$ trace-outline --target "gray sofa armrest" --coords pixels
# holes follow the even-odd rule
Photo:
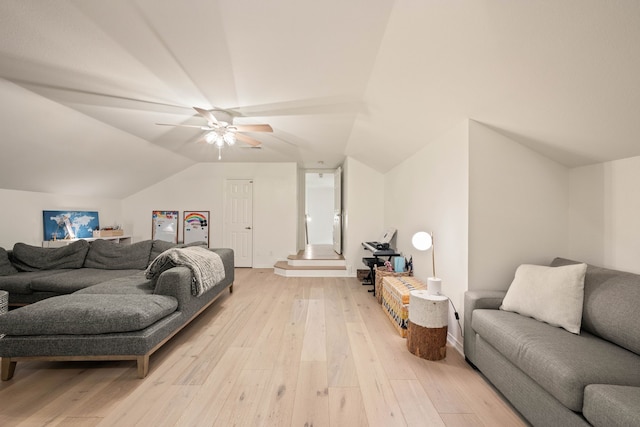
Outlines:
[[[471,326],[473,310],[478,309],[499,309],[506,294],[506,291],[466,291],[464,301],[464,352],[466,359],[472,363],[475,363],[475,332]]]
[[[192,274],[189,268],[180,266],[171,268],[161,273],[157,280],[155,287],[154,294],[173,296],[178,302],[178,311],[183,311],[185,305],[193,298],[191,291],[191,286]]]

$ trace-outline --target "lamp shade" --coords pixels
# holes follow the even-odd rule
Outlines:
[[[424,251],[428,250],[432,247],[433,241],[431,235],[426,232],[422,231],[414,234],[412,238],[412,244],[417,250]]]
[[[414,234],[412,238],[412,244],[417,250],[422,251],[432,250],[432,267],[433,277],[436,278],[435,263],[435,251],[434,244],[433,235],[423,231],[421,231]]]

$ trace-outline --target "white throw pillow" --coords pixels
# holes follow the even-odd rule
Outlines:
[[[515,277],[507,292],[500,309],[518,313],[563,328],[572,333],[579,334],[580,330],[584,297],[584,280],[587,264],[579,264],[556,267],[550,267],[534,265],[520,265],[516,271]]]

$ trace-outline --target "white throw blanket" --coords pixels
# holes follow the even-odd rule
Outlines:
[[[183,266],[189,268],[193,275],[191,287],[191,293],[198,297],[213,287],[225,278],[225,272],[223,262],[218,254],[202,247],[192,246],[194,247],[174,248],[168,249],[153,260],[146,270],[145,275],[147,279],[156,280],[162,272],[176,266]]]

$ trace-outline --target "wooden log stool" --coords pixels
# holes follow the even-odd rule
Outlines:
[[[413,354],[427,360],[440,360],[446,358],[446,349],[448,325],[448,298],[444,296],[429,294],[427,290],[414,290],[410,292],[409,313],[409,317],[407,329],[407,348]]]

